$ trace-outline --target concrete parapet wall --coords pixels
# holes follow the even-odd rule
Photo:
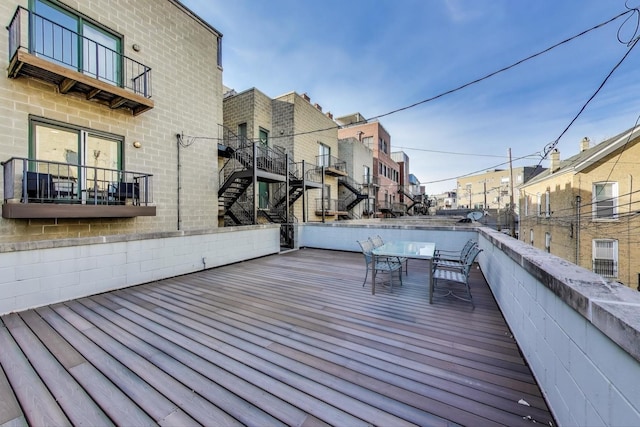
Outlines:
[[[640,294],[623,285],[606,282],[602,277],[563,259],[549,254],[490,229],[482,228],[479,233],[480,246],[485,250],[479,260],[482,270],[521,349],[540,385],[559,425],[581,425],[640,426]]]
[[[8,244],[0,244],[0,315],[153,281],[280,252],[279,225],[262,225],[255,226],[222,228],[204,231],[175,232],[42,241]]]

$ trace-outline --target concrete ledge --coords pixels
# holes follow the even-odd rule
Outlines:
[[[488,228],[482,228],[479,233],[508,256],[568,305],[640,362],[640,293],[618,283],[605,281],[601,276],[558,257],[541,251],[527,244]]]
[[[263,224],[238,227],[225,227],[209,229],[187,230],[163,232],[145,233],[137,233],[121,235],[112,235],[80,238],[45,240],[38,240],[18,242],[0,242],[0,253],[23,251],[91,245],[105,243],[131,242],[140,240],[159,239],[179,237],[220,234],[263,229],[280,229],[279,224]]]

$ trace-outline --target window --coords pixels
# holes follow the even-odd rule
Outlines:
[[[593,183],[593,219],[617,219],[617,206],[618,188],[617,183],[605,182],[607,183]]]
[[[534,230],[532,229],[530,229],[530,243],[533,247],[534,243]]]
[[[330,167],[330,158],[331,152],[330,147],[324,144],[320,143],[318,143],[319,151],[318,162],[318,166]]]
[[[529,214],[529,197],[525,192],[524,197],[524,215],[526,218]]]
[[[551,191],[547,190],[545,196],[545,215],[547,218],[550,217],[551,213],[550,206],[550,192]]]
[[[238,135],[240,138],[242,140],[247,138],[247,123],[240,123],[242,124],[238,124],[238,128],[237,129]]]
[[[364,166],[363,169],[363,180],[365,184],[370,184],[371,182],[371,172],[369,166]]]
[[[363,145],[371,149],[373,148],[372,143],[373,145],[373,137],[371,136],[366,136],[368,137],[363,137],[362,140]]]
[[[611,239],[593,239],[593,246],[592,258],[593,264],[593,271],[601,276],[611,278],[616,278],[618,274],[618,269],[617,265],[618,257],[618,241]]]
[[[122,157],[123,137],[43,119],[32,118],[30,123],[32,136],[30,152],[36,160],[81,166],[87,168],[73,167],[59,167],[52,171],[59,178],[64,174],[66,180],[75,182],[74,191],[78,197],[87,189],[98,190],[105,190],[109,183],[117,178],[117,171],[122,170]],[[48,173],[52,172],[50,164],[38,162],[39,168],[48,168],[48,170],[40,170],[37,172]]]
[[[540,216],[542,215],[542,198],[540,193],[537,193],[536,198],[537,196],[537,215]]]
[[[259,128],[259,142],[264,146],[268,146],[269,144],[269,132],[266,130],[262,128]]]
[[[222,39],[223,38],[219,37],[217,39],[217,65],[218,67],[222,67]]]
[[[550,253],[551,235],[549,232],[546,232],[545,235],[545,248],[546,252]]]
[[[122,76],[121,37],[74,11],[55,2],[47,0],[33,0],[33,7],[34,12],[32,25],[31,48],[36,54],[65,67],[73,69],[105,82],[122,87]]]

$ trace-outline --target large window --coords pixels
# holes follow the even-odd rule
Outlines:
[[[594,239],[593,242],[592,258],[593,264],[593,271],[601,276],[611,278],[616,278],[618,275],[618,244],[617,240],[609,239]]]
[[[31,119],[31,133],[32,137],[30,150],[34,159],[39,161],[37,164],[38,172],[51,174],[55,180],[61,180],[73,185],[73,193],[78,196],[90,189],[94,191],[106,189],[110,182],[118,179],[118,171],[122,170],[122,154],[123,138],[119,136],[95,131],[42,119]]]
[[[617,207],[618,187],[616,182],[607,182],[603,183],[593,183],[593,219],[617,219],[618,212],[617,211]]]
[[[32,9],[35,13],[32,17],[31,49],[36,55],[44,57],[58,64],[84,73],[95,78],[118,86],[122,85],[121,37],[54,1],[42,0],[32,0]]]
[[[330,166],[330,159],[331,151],[330,147],[324,144],[320,143],[318,143],[319,153],[317,166],[321,166],[328,167]]]

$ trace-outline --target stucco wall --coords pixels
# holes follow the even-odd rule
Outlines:
[[[178,232],[59,240],[14,244],[0,244],[0,315],[12,312],[95,294],[249,259],[279,252],[279,225],[254,226],[221,228],[204,232]]]

